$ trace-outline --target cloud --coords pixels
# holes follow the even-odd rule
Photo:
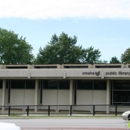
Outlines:
[[[117,18],[130,19],[130,0],[0,0],[0,18],[5,18],[14,17],[18,18],[37,19],[46,19],[51,18],[55,19],[64,18],[78,18],[76,17],[83,18],[88,18],[86,19],[95,18],[102,18],[100,19],[109,18]]]

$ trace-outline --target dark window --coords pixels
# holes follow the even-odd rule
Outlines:
[[[6,84],[7,92],[8,96],[7,94],[7,102],[10,103],[10,96],[11,84],[11,80],[7,80]]]
[[[0,81],[0,89],[2,89],[2,85],[3,81],[1,79]]]
[[[92,90],[93,86],[93,81],[79,80],[81,81],[77,81],[77,89],[82,89],[80,90],[84,89],[88,90]]]
[[[58,87],[58,81],[53,80],[55,81],[51,80],[49,81],[44,81],[44,89],[57,89]]]
[[[29,67],[27,66],[6,66],[6,69],[27,69]]]
[[[88,68],[88,66],[64,66],[64,68]]]
[[[59,81],[59,89],[69,89],[70,87],[70,81],[69,80],[65,81],[67,80],[63,81]]]
[[[40,104],[42,104],[42,95],[43,95],[42,91],[43,89],[41,85],[40,87]]]
[[[73,84],[74,88],[74,105],[78,104],[77,103],[77,81],[76,80],[72,83],[75,83]]]
[[[11,80],[10,83],[11,89],[35,89],[35,80]]]
[[[106,90],[106,81],[94,81],[94,90]]]
[[[119,65],[117,66],[95,66],[95,68],[121,68],[121,66]]]
[[[117,89],[118,91],[118,89],[123,90],[130,90],[130,81],[113,81],[113,89]]]
[[[24,89],[25,87],[25,80],[11,80],[11,89]]]
[[[51,68],[49,69],[53,68],[57,68],[57,66],[34,66],[34,68],[41,69]]]
[[[130,91],[114,91],[113,94],[114,94],[113,101],[116,102],[129,102],[130,104]]]
[[[39,80],[39,86],[40,94],[39,92],[40,96],[40,103],[41,105],[43,101],[42,100],[43,94],[43,90],[44,80]]]
[[[26,80],[26,87],[24,88],[29,89],[35,89],[35,80]]]
[[[115,80],[117,81],[112,81],[112,104],[129,105],[130,105],[130,81],[126,80]]]

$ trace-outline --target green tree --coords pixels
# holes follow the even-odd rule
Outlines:
[[[110,61],[111,64],[116,64],[120,63],[120,62],[117,57],[112,57]]]
[[[70,37],[66,34],[64,32],[59,36],[58,37],[55,33],[52,37],[50,41],[43,49],[40,46],[39,52],[36,59],[35,63],[40,64],[59,64],[80,63],[81,54],[83,53],[81,53],[82,47],[80,46],[76,46],[77,41],[77,37],[76,36],[72,37]]]
[[[100,52],[97,48],[97,50],[92,47],[85,49],[82,48],[82,46],[76,46],[77,41],[77,37],[76,36],[72,37],[70,37],[66,34],[64,32],[59,36],[58,37],[55,33],[52,37],[49,43],[42,49],[40,46],[39,52],[36,59],[35,63],[40,64],[44,64],[42,63],[49,64],[70,64],[87,63],[92,64],[97,62],[100,56]]]
[[[98,63],[99,59],[101,55],[100,53],[101,53],[98,49],[94,49],[94,47],[90,46],[92,47],[90,47],[86,49],[82,49],[82,59],[81,57],[82,61],[80,62],[84,63],[93,64]]]
[[[16,35],[13,31],[9,31],[5,29],[0,28],[0,63],[3,64],[30,64],[33,60],[34,57],[32,53],[31,53],[33,48],[32,47],[31,45],[26,42],[26,39],[21,36],[20,38],[17,33]]]
[[[130,48],[127,48],[129,49],[125,49],[127,50],[122,54],[121,55],[121,59],[122,63],[130,63]]]

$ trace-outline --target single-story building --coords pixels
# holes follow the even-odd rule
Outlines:
[[[58,112],[63,109],[69,109],[63,105],[77,105],[74,109],[81,110],[87,109],[88,111],[92,112],[92,105],[100,105],[95,109],[100,110],[106,110],[107,114],[108,113],[115,110],[114,109],[113,105],[120,105],[118,111],[124,111],[129,109],[130,103],[130,64],[93,64],[95,65],[87,64],[61,64],[63,65],[55,64],[44,64],[40,65],[0,65],[0,106],[5,106],[12,105],[16,106],[23,105],[54,105],[53,109]],[[1,107],[3,112],[5,107]],[[38,112],[38,107],[34,109]],[[88,105],[86,107],[81,105]],[[60,106],[54,106],[58,104]]]

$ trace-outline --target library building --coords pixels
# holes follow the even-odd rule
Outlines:
[[[130,64],[92,64],[94,65],[88,64],[61,64],[63,65],[55,64],[42,64],[40,65],[0,65],[0,103],[1,111],[5,111],[5,106],[11,106],[15,107],[16,106],[23,109],[23,106],[29,105],[33,107],[34,105],[34,111],[37,112],[41,109],[46,109],[47,105],[51,105],[51,109],[55,110],[57,113],[63,110],[68,110],[68,105],[74,105],[73,110],[86,111],[93,112],[92,105],[96,105],[96,111],[106,111],[106,113],[111,113],[109,112],[116,111],[114,105],[118,105],[118,111],[123,112],[130,109]]]

